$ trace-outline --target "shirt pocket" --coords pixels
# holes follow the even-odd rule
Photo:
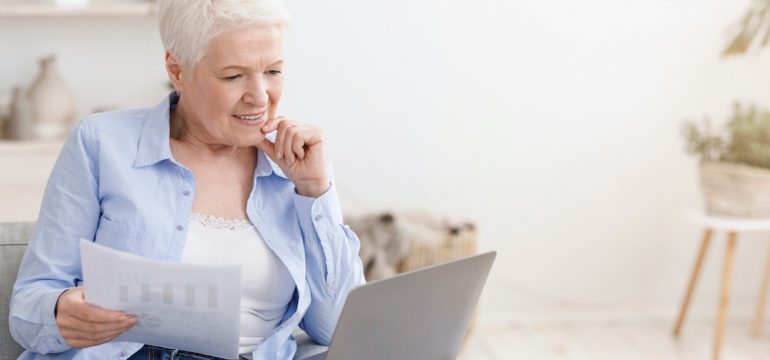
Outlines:
[[[95,243],[106,246],[117,250],[126,251],[134,253],[138,253],[141,248],[142,242],[144,238],[144,226],[138,221],[132,224],[127,221],[123,222],[117,221],[106,215],[102,215],[96,232]]]

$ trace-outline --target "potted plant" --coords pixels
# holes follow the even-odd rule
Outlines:
[[[711,214],[750,217],[770,217],[770,112],[760,111],[755,107],[746,107],[736,104],[731,117],[722,131],[714,130],[707,119],[699,125],[693,122],[686,122],[683,129],[687,152],[696,155],[700,158],[700,181],[705,201],[706,211]],[[731,34],[727,45],[721,54],[726,57],[740,55],[747,52],[754,42],[759,50],[770,44],[770,0],[753,0],[745,13],[730,30]]]
[[[684,123],[683,132],[687,152],[696,155],[700,158],[700,181],[706,205],[708,214],[750,217],[770,217],[770,111],[760,111],[754,106],[746,107],[736,104],[732,115],[722,131],[714,130],[707,119],[699,125],[693,122]]]

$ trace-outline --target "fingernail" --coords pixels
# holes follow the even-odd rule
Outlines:
[[[280,152],[277,152],[277,158],[280,159],[282,158],[282,152],[278,151]]]

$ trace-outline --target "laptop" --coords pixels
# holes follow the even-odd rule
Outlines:
[[[457,359],[472,314],[497,253],[489,252],[478,255],[413,271],[370,283],[354,289],[349,294],[327,351],[307,358],[307,360],[403,360],[411,359],[430,360]]]

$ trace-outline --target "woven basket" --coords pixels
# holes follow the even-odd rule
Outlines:
[[[413,241],[410,242],[409,253],[404,260],[399,266],[398,271],[405,272],[470,256],[475,255],[477,250],[477,233],[473,224],[465,224],[463,228],[450,230],[446,237],[440,241],[435,243],[431,242]],[[466,343],[471,334],[477,319],[477,311],[474,309],[465,337]]]
[[[475,255],[477,245],[476,234],[475,230],[470,230],[447,235],[443,240],[435,244],[417,241],[411,241],[408,254],[398,268],[398,272],[405,272],[469,256]]]
[[[725,162],[703,162],[700,166],[700,181],[705,200],[707,213],[714,215],[720,215],[762,218],[770,217],[770,169],[756,167],[740,164]]]

